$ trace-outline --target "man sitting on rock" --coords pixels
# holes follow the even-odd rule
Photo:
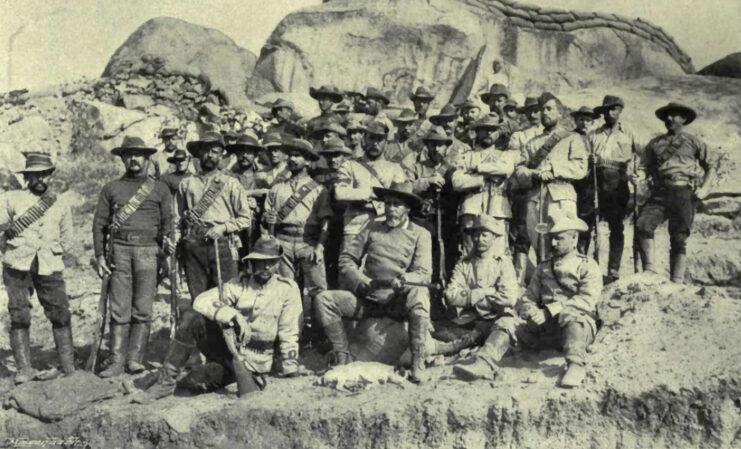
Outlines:
[[[410,221],[409,212],[420,207],[422,200],[412,193],[412,186],[408,183],[393,183],[390,188],[374,188],[374,193],[385,202],[385,220],[371,222],[353,239],[347,242],[339,258],[340,275],[350,283],[350,291],[336,290],[320,293],[316,298],[317,315],[333,348],[336,365],[348,364],[351,358],[342,318],[358,319],[387,316],[399,319],[408,318],[412,364],[411,381],[422,382],[425,353],[425,338],[429,332],[430,297],[427,287],[404,285],[408,283],[429,283],[431,271],[431,237],[428,231]]]
[[[513,309],[517,301],[518,286],[512,261],[505,253],[503,244],[495,244],[496,240],[503,238],[506,232],[503,221],[484,215],[477,215],[472,225],[474,253],[458,261],[444,295],[448,307],[455,307],[458,312],[453,320],[453,324],[473,330],[472,343],[487,338],[471,363],[456,365],[453,372],[463,380],[493,379],[497,369],[497,364],[510,347],[510,342],[515,340],[516,330],[519,321]]]
[[[595,261],[577,251],[579,232],[586,232],[589,226],[576,216],[575,211],[553,213],[548,224],[538,225],[537,232],[550,234],[552,238],[552,258],[545,261],[538,266],[521,301],[521,316],[528,321],[526,326],[520,326],[517,335],[518,343],[527,348],[557,347],[563,349],[568,366],[565,374],[561,380],[561,386],[567,388],[579,387],[585,376],[586,348],[593,342],[597,329],[596,323],[597,315],[596,306],[599,300],[603,284],[600,268]]]

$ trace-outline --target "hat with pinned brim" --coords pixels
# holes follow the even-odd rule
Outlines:
[[[209,148],[215,145],[220,146],[223,150],[225,147],[225,143],[223,137],[219,132],[209,131],[202,135],[199,140],[193,141],[187,143],[186,147],[189,153],[197,158],[202,148]]]
[[[148,156],[153,154],[157,152],[156,149],[145,144],[145,143],[141,138],[137,137],[129,136],[125,136],[121,145],[121,146],[114,148],[111,152],[114,156],[119,156],[126,153],[130,153],[134,152],[139,153],[143,153]]]
[[[254,245],[251,252],[245,256],[242,260],[273,260],[281,258],[283,255],[283,249],[280,243],[272,236],[258,238]]]
[[[413,193],[413,187],[411,183],[407,182],[401,183],[397,182],[393,182],[389,188],[374,187],[373,192],[379,199],[384,200],[388,198],[396,198],[402,200],[411,209],[417,209],[421,207],[423,200],[417,195]]]
[[[670,102],[670,103],[656,110],[655,114],[660,120],[665,121],[667,116],[671,112],[680,112],[687,119],[684,125],[687,125],[691,123],[695,120],[697,115],[695,110],[683,104],[674,102]]]
[[[571,213],[566,214],[557,214],[549,215],[549,223],[538,223],[535,227],[536,232],[542,234],[555,234],[568,231],[586,232],[589,228],[586,222],[580,219],[575,215]]]
[[[416,113],[410,109],[403,109],[397,116],[392,119],[393,122],[404,123],[408,123],[415,122],[418,118]]]
[[[23,152],[23,154],[26,159],[24,169],[18,171],[15,173],[35,173],[52,172],[56,169],[51,160],[51,155],[47,153],[35,152]]]

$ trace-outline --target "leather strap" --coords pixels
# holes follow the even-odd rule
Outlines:
[[[213,180],[206,191],[195,206],[190,210],[188,212],[186,216],[187,221],[191,223],[195,223],[199,222],[204,213],[212,206],[216,199],[223,189],[226,183],[218,179],[213,179]]]
[[[36,203],[17,218],[5,232],[5,237],[8,241],[20,235],[33,224],[40,220],[56,201],[56,196],[50,193],[41,196]]]
[[[573,133],[572,131],[564,130],[557,130],[546,139],[546,140],[527,164],[527,167],[531,169],[537,168],[540,164],[549,154],[552,149],[561,141]]]
[[[312,179],[310,181],[304,184],[296,190],[277,212],[277,217],[278,223],[281,223],[303,200],[307,195],[319,187],[318,183]]]
[[[388,186],[383,181],[378,173],[367,161],[363,160],[357,160],[357,162],[369,172],[372,176],[378,180],[382,187],[387,188]]]

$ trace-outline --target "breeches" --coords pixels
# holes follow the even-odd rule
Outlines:
[[[71,317],[68,300],[65,290],[65,283],[62,272],[56,272],[49,275],[38,275],[38,262],[35,258],[29,271],[16,270],[7,266],[3,266],[3,279],[9,299],[8,308],[10,319],[11,329],[24,328],[30,327],[31,321],[31,306],[30,299],[35,289],[46,316],[55,328],[70,326]]]

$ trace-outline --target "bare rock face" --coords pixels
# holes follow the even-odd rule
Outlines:
[[[248,85],[249,95],[256,97],[270,91],[305,92],[312,86],[331,82],[344,89],[360,90],[369,85],[392,91],[396,99],[404,98],[414,86],[422,84],[442,93],[441,103],[445,101],[470,61],[482,46],[487,45],[476,77],[480,80],[490,74],[492,60],[501,59],[510,73],[510,86],[517,91],[564,87],[582,88],[597,80],[627,80],[649,75],[674,75],[694,72],[691,61],[662,30],[644,21],[597,13],[580,13],[549,9],[503,0],[456,0],[444,2],[421,0],[336,0],[290,14],[278,25],[264,47]]]
[[[741,78],[741,52],[731,54],[722,59],[711,64],[697,72],[697,73],[701,75],[726,77]]]
[[[210,89],[217,92],[230,105],[242,105],[247,103],[244,88],[245,81],[250,75],[255,64],[256,56],[249,51],[236,45],[234,41],[220,31],[196,25],[177,19],[166,17],[159,17],[148,21],[138,28],[114,54],[109,61],[102,76],[122,80],[134,75],[146,77],[153,81],[157,78],[179,78],[179,85],[184,82],[183,78],[195,78],[204,80]],[[159,94],[166,95],[167,88],[158,89]]]

